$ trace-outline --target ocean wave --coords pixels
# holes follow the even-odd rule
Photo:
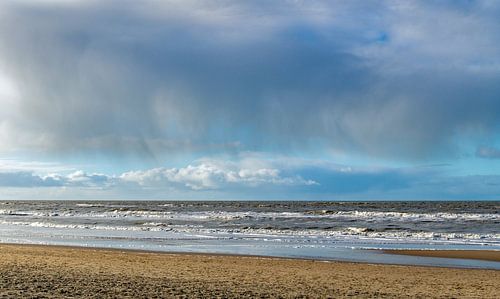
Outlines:
[[[418,213],[404,212],[382,211],[337,211],[324,210],[320,211],[307,212],[318,217],[337,218],[368,219],[379,220],[377,219],[386,220],[392,220],[396,219],[401,220],[415,220],[419,221],[426,220],[430,221],[451,220],[460,220],[464,221],[479,220],[500,220],[500,214],[490,213],[449,213],[445,212],[433,213]]]
[[[1,221],[0,225],[8,225],[38,228],[45,228],[61,230],[85,230],[89,231],[96,230],[106,231],[155,232],[167,232],[176,234],[191,235],[196,235],[205,238],[220,237],[243,238],[283,238],[292,239],[296,238],[316,240],[320,237],[326,241],[333,241],[337,239],[361,240],[375,242],[383,240],[388,241],[415,242],[427,242],[431,241],[436,242],[478,244],[500,246],[500,233],[486,234],[475,233],[431,232],[397,231],[375,231],[369,228],[363,227],[350,227],[334,230],[312,230],[308,229],[286,230],[263,228],[239,228],[235,229],[221,228],[207,228],[197,225],[174,225],[157,222],[148,222],[133,226],[117,225],[85,224],[66,224],[37,221],[30,222],[26,221]]]
[[[89,211],[85,210],[81,211],[71,210],[31,211],[0,209],[0,215],[9,216],[55,217],[65,217],[108,218],[112,219],[121,218],[144,218],[167,219],[193,221],[199,221],[222,220],[228,221],[242,219],[255,219],[256,221],[266,219],[270,220],[289,219],[299,219],[350,220],[350,221],[361,220],[376,222],[392,221],[411,222],[427,222],[458,221],[462,222],[471,221],[500,221],[500,214],[494,213],[449,213],[445,212],[433,213],[417,213],[385,211],[337,211],[325,210],[302,212],[270,212],[248,211],[229,212],[227,211],[206,211],[188,212],[168,211],[146,210],[127,208],[121,208],[104,211]],[[77,204],[84,208],[103,208],[96,204]]]
[[[74,205],[78,207],[90,208],[94,208],[98,207],[96,208],[106,207],[106,206],[102,204],[86,203],[78,203]]]

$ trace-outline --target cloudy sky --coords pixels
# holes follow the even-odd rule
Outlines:
[[[500,2],[491,0],[427,1],[294,1],[94,0],[5,0],[0,2],[0,199],[305,199],[309,200],[394,199],[498,199],[500,189]]]

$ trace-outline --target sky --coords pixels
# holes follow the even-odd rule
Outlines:
[[[500,2],[492,0],[423,1],[327,1],[303,0],[250,1],[140,0],[5,0],[0,2],[0,199],[164,199],[385,200],[499,200],[500,191]]]

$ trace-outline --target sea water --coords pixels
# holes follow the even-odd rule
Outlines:
[[[73,201],[0,201],[0,242],[9,243],[64,245],[160,251],[240,254],[380,263],[489,268],[500,269],[500,263],[474,260],[416,257],[383,254],[379,249],[445,249],[500,250],[500,202],[307,202],[205,201],[201,202],[171,201],[95,201],[91,202]]]

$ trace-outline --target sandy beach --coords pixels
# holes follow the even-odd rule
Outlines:
[[[488,250],[384,250],[385,253],[403,255],[418,256],[429,257],[452,258],[470,259],[500,262],[500,251]]]
[[[499,298],[498,283],[500,279],[500,271],[486,270],[384,265],[337,262],[327,262],[273,258],[192,254],[157,253],[49,246],[15,245],[0,245],[0,294],[1,298],[24,297],[50,298],[95,297],[103,298],[234,297],[270,298],[275,297],[355,297],[366,298],[370,297],[399,298],[410,297],[433,298],[463,297],[470,298]]]

